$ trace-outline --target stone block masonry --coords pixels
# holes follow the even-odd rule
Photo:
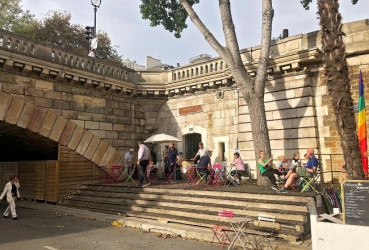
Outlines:
[[[32,104],[26,104],[21,98],[13,97],[9,94],[0,93],[1,97],[0,102],[0,107],[4,108],[2,116],[4,120],[0,121],[2,128],[12,128],[12,133],[20,137],[22,132],[25,141],[26,139],[37,140],[45,142],[56,142],[62,145],[67,145],[68,148],[85,157],[97,165],[105,166],[109,166],[117,164],[121,158],[123,154],[119,152],[101,139],[95,136],[89,131],[45,108],[37,107]],[[22,128],[33,132],[34,133],[26,133],[20,129],[15,129],[18,125]]]
[[[3,92],[0,92],[1,98],[5,100],[0,108],[0,119],[8,122],[14,124],[18,122],[21,127],[29,126],[32,131],[47,137],[51,134],[57,139],[61,136],[62,130],[69,119],[82,128],[89,130],[100,139],[113,140],[114,144],[123,151],[127,151],[132,142],[124,143],[124,138],[135,138],[135,140],[142,140],[149,136],[150,131],[145,131],[146,123],[146,117],[149,116],[142,107],[146,105],[158,110],[160,106],[153,101],[145,100],[143,105],[140,104],[141,100],[136,99],[125,94],[123,95],[113,91],[108,91],[103,88],[95,88],[91,86],[76,85],[57,79],[54,81],[49,81],[48,79],[36,78],[20,76],[12,77],[15,75],[10,72],[2,72],[0,81]],[[62,137],[62,143],[76,150],[79,137],[78,131],[73,128],[73,132],[77,133],[74,141],[69,138],[71,135],[67,133],[65,138]],[[60,128],[52,132],[54,124],[57,128],[60,124],[57,121],[57,114],[66,119],[62,123]],[[78,150],[81,154],[85,153],[89,144],[84,139],[82,148],[82,144]],[[27,98],[32,98],[34,106],[30,106],[28,102],[24,101]],[[13,99],[8,94],[16,94],[23,99]],[[128,135],[123,138],[119,138],[119,133],[123,131]],[[156,120],[151,118],[150,123],[151,127],[156,125]],[[13,110],[5,117],[4,112],[9,108]],[[71,127],[70,123],[67,127],[70,134]],[[51,110],[48,114],[47,109]],[[128,126],[132,124],[133,122],[134,126]],[[35,106],[36,110],[32,110]],[[30,116],[34,113],[34,117]]]

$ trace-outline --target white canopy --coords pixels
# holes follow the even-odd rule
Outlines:
[[[180,142],[181,140],[177,138],[170,135],[165,134],[161,133],[162,134],[157,134],[150,137],[143,142],[148,143],[165,143],[176,142]]]

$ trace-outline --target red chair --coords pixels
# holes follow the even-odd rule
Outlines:
[[[222,226],[221,223],[222,222],[221,218],[233,218],[234,216],[233,212],[230,210],[222,210],[218,212],[219,217],[218,222],[218,224],[211,227],[211,228],[213,232],[213,238],[211,244],[212,245],[213,244],[215,239],[217,239],[218,243],[222,245],[221,246],[223,249],[225,245],[227,245],[231,244],[231,241],[228,235],[229,230],[230,232],[230,227],[228,226]]]
[[[212,171],[210,171],[210,177],[208,181],[208,184],[212,184],[215,186],[216,184],[219,188],[221,182],[224,182],[224,172],[225,166],[224,166],[220,164],[214,164],[212,167]]]
[[[198,176],[196,172],[196,165],[192,165],[191,168],[190,166],[186,172],[187,176],[187,180],[185,184],[185,186],[193,186],[195,187],[198,180]]]
[[[149,165],[146,170],[146,174],[149,181],[151,182],[151,180],[156,178],[156,175],[158,167],[157,165]]]

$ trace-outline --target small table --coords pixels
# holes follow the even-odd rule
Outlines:
[[[123,170],[123,166],[117,165],[113,166],[111,168],[107,168],[107,171],[110,178],[111,183],[115,183],[119,182],[119,177],[120,177]]]
[[[228,171],[226,167],[226,179],[225,186],[228,186],[232,184],[233,186],[237,186],[237,184],[233,178],[233,175],[232,177],[231,172],[236,170],[237,169],[235,165],[231,165],[231,167],[229,171]]]
[[[235,232],[235,236],[228,248],[228,250],[234,248],[236,244],[237,240],[240,243],[243,249],[246,249],[247,244],[251,244],[251,243],[247,238],[245,231],[245,230],[249,224],[253,222],[253,219],[246,217],[233,217],[228,219],[229,222],[232,230]]]

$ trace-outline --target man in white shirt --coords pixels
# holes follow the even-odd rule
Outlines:
[[[197,164],[197,163],[201,157],[205,155],[205,154],[208,149],[204,147],[203,143],[201,142],[199,142],[198,147],[199,145],[199,149],[197,153],[193,159],[194,163]]]
[[[146,187],[150,185],[150,183],[146,174],[146,170],[150,156],[150,151],[148,147],[142,142],[140,141],[138,145],[139,145],[137,165],[139,169],[139,179],[140,183],[139,186]],[[143,184],[144,180],[146,181],[146,184]]]

